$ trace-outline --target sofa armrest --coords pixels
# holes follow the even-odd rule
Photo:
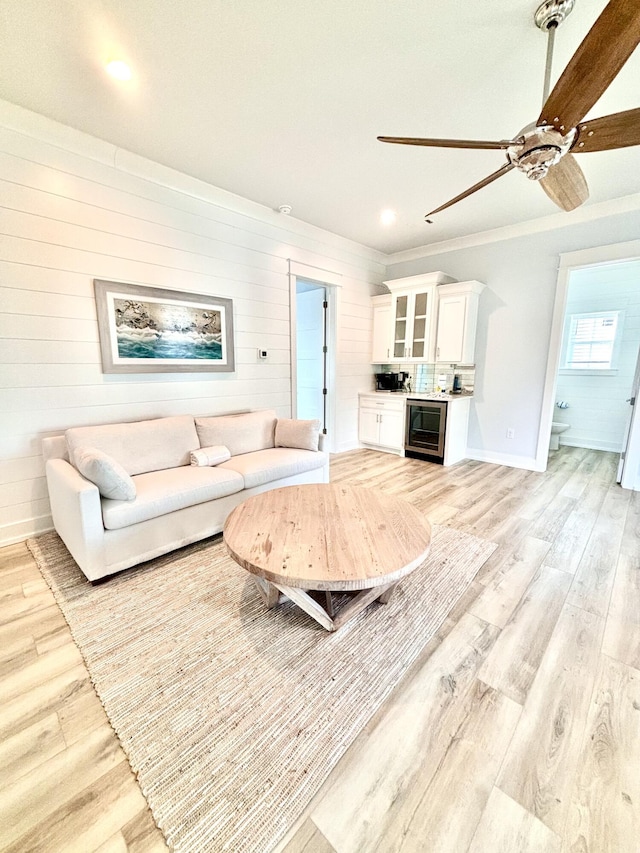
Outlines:
[[[70,463],[62,459],[49,459],[46,464],[46,475],[54,527],[75,560],[88,578],[93,579],[102,575],[101,570],[105,563],[104,548],[104,530],[99,492],[97,487],[84,478]]]

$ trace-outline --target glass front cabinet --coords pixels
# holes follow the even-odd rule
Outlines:
[[[435,350],[436,297],[438,284],[454,280],[443,273],[430,273],[385,282],[392,294],[393,337],[392,344],[394,362],[407,362],[434,361]]]

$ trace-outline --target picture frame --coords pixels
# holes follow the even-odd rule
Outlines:
[[[233,325],[233,303],[231,299],[164,288],[94,279],[94,285],[103,373],[116,373],[234,372],[235,368]]]

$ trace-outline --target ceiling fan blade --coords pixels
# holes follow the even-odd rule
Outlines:
[[[546,194],[557,206],[566,211],[570,211],[578,207],[588,199],[589,193],[585,177],[575,158],[570,154],[566,154],[558,163],[550,168],[546,177],[542,178],[539,182]]]
[[[577,138],[572,148],[573,153],[578,153],[608,150],[632,146],[640,145],[640,108],[636,108],[597,119],[585,121],[579,125]]]
[[[425,216],[427,220],[430,216],[439,212],[451,206],[461,200],[472,194],[496,180],[515,167],[511,162],[506,162],[501,168],[456,197],[432,211]]]
[[[609,86],[640,41],[640,3],[636,0],[610,0],[564,70],[547,99],[537,123],[553,125],[557,129],[565,132],[577,126],[582,119]]]
[[[430,138],[416,138],[398,137],[378,136],[377,139],[383,142],[407,145],[452,148],[475,149],[506,149],[513,145],[517,144],[518,140],[487,141],[477,140],[440,139]]]

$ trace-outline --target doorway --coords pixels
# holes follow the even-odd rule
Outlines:
[[[640,350],[640,241],[573,253],[561,257],[542,418],[538,448],[539,471],[545,469],[552,423],[563,425],[553,428],[555,442],[568,445],[621,453],[631,462],[636,459],[636,445],[640,440],[640,430],[633,428],[635,411],[633,390]],[[618,481],[626,488],[640,489],[640,472],[636,463],[632,470],[621,465]]]
[[[319,419],[322,430],[326,435],[327,429],[327,325],[327,312],[328,306],[326,288],[313,282],[297,279],[296,284],[296,347],[297,373],[296,414],[299,419]]]
[[[579,268],[570,273],[564,319],[560,362],[556,379],[556,409],[553,421],[565,423],[568,427],[560,436],[560,444],[620,453],[623,449],[623,442],[629,417],[629,403],[640,343],[640,260]]]
[[[336,358],[337,320],[339,308],[339,296],[342,285],[341,274],[290,259],[289,264],[291,343],[291,410],[293,418],[321,420],[321,429],[325,434],[324,449],[332,453],[336,446]]]

